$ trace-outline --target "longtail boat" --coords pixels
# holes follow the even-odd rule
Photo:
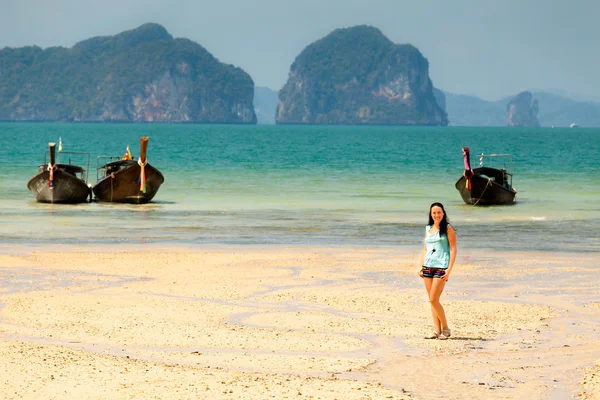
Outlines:
[[[116,202],[125,203],[142,204],[150,202],[154,197],[164,181],[164,177],[160,171],[147,162],[147,157],[148,137],[140,137],[140,156],[138,160],[134,160],[128,149],[125,155],[121,160],[116,157],[98,157],[98,160],[105,158],[109,158],[110,161],[99,167],[97,163],[97,183],[93,188],[93,192],[97,200],[103,202]]]
[[[74,204],[92,200],[92,192],[87,182],[87,171],[89,170],[90,158],[90,154],[72,151],[61,152],[62,141],[58,151],[63,155],[87,155],[87,169],[80,166],[72,164],[70,158],[68,164],[61,164],[56,161],[56,143],[48,143],[48,149],[49,161],[47,164],[44,156],[44,163],[38,167],[38,172],[31,178],[27,184],[27,188],[32,192],[37,202],[44,203],[55,203]]]
[[[508,154],[482,154],[480,158],[480,167],[471,169],[470,158],[470,147],[462,147],[465,169],[464,173],[458,180],[455,185],[465,203],[469,205],[511,205],[515,203],[516,191],[512,185],[512,155]],[[510,163],[508,171],[505,163],[502,168],[493,168],[493,159],[497,160],[500,158]],[[490,162],[489,166],[483,166],[486,159]]]

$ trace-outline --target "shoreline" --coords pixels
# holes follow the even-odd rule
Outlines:
[[[264,246],[167,246],[155,248],[151,245],[118,246],[104,245],[15,246],[1,245],[0,258],[0,356],[8,361],[0,375],[7,384],[0,393],[6,397],[87,398],[105,395],[118,398],[177,398],[195,396],[206,398],[362,398],[513,398],[525,395],[532,399],[562,398],[579,395],[582,399],[600,395],[600,317],[599,288],[589,277],[597,272],[598,254],[462,251],[442,299],[454,336],[445,342],[420,339],[430,328],[430,315],[423,286],[416,274],[419,248]],[[444,376],[444,385],[424,385],[419,375]]]

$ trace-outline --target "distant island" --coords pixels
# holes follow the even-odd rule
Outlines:
[[[525,91],[518,94],[512,99],[508,103],[506,107],[506,124],[510,127],[540,127],[540,124],[537,118],[539,111],[539,106],[538,102],[529,91]]]
[[[445,111],[437,104],[428,71],[429,65],[427,59],[411,44],[398,45],[392,42],[376,28],[364,25],[335,30],[324,38],[309,45],[298,55],[291,67],[288,80],[279,93],[279,100],[275,118],[276,124],[345,124],[349,125],[368,124],[393,125],[447,125],[448,121]]]
[[[221,63],[200,45],[187,39],[175,39],[159,24],[145,24],[137,28],[112,36],[92,38],[78,43],[71,48],[55,47],[44,49],[38,47],[6,48],[0,50],[0,120],[13,121],[175,122],[254,124],[256,120],[253,104],[254,83],[250,76],[240,68]]]
[[[275,115],[278,103],[278,91],[265,87],[255,86],[253,102],[258,124],[275,124]]]
[[[530,90],[531,95],[537,102],[537,111],[536,118],[541,127],[568,127],[573,123],[587,127],[600,127],[600,103],[573,99],[550,91]],[[507,118],[507,105],[519,95],[510,96],[494,101],[488,101],[474,96],[445,92],[446,109],[451,126],[505,126],[509,125]]]

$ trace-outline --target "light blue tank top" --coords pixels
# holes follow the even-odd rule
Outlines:
[[[449,265],[450,255],[450,248],[448,238],[446,234],[440,235],[439,231],[433,234],[428,233],[432,227],[428,225],[426,228],[426,236],[425,238],[426,252],[423,265],[432,268],[438,268],[447,269]]]

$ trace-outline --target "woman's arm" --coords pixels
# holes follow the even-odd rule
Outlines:
[[[456,233],[454,229],[450,224],[448,227],[447,235],[449,243],[450,251],[450,257],[448,269],[446,273],[446,279],[450,274],[456,259],[457,252],[456,239]]]
[[[426,254],[426,245],[424,241],[422,252],[421,250],[421,252],[419,262],[419,276],[423,277],[422,274],[421,268],[423,267],[425,252]]]

